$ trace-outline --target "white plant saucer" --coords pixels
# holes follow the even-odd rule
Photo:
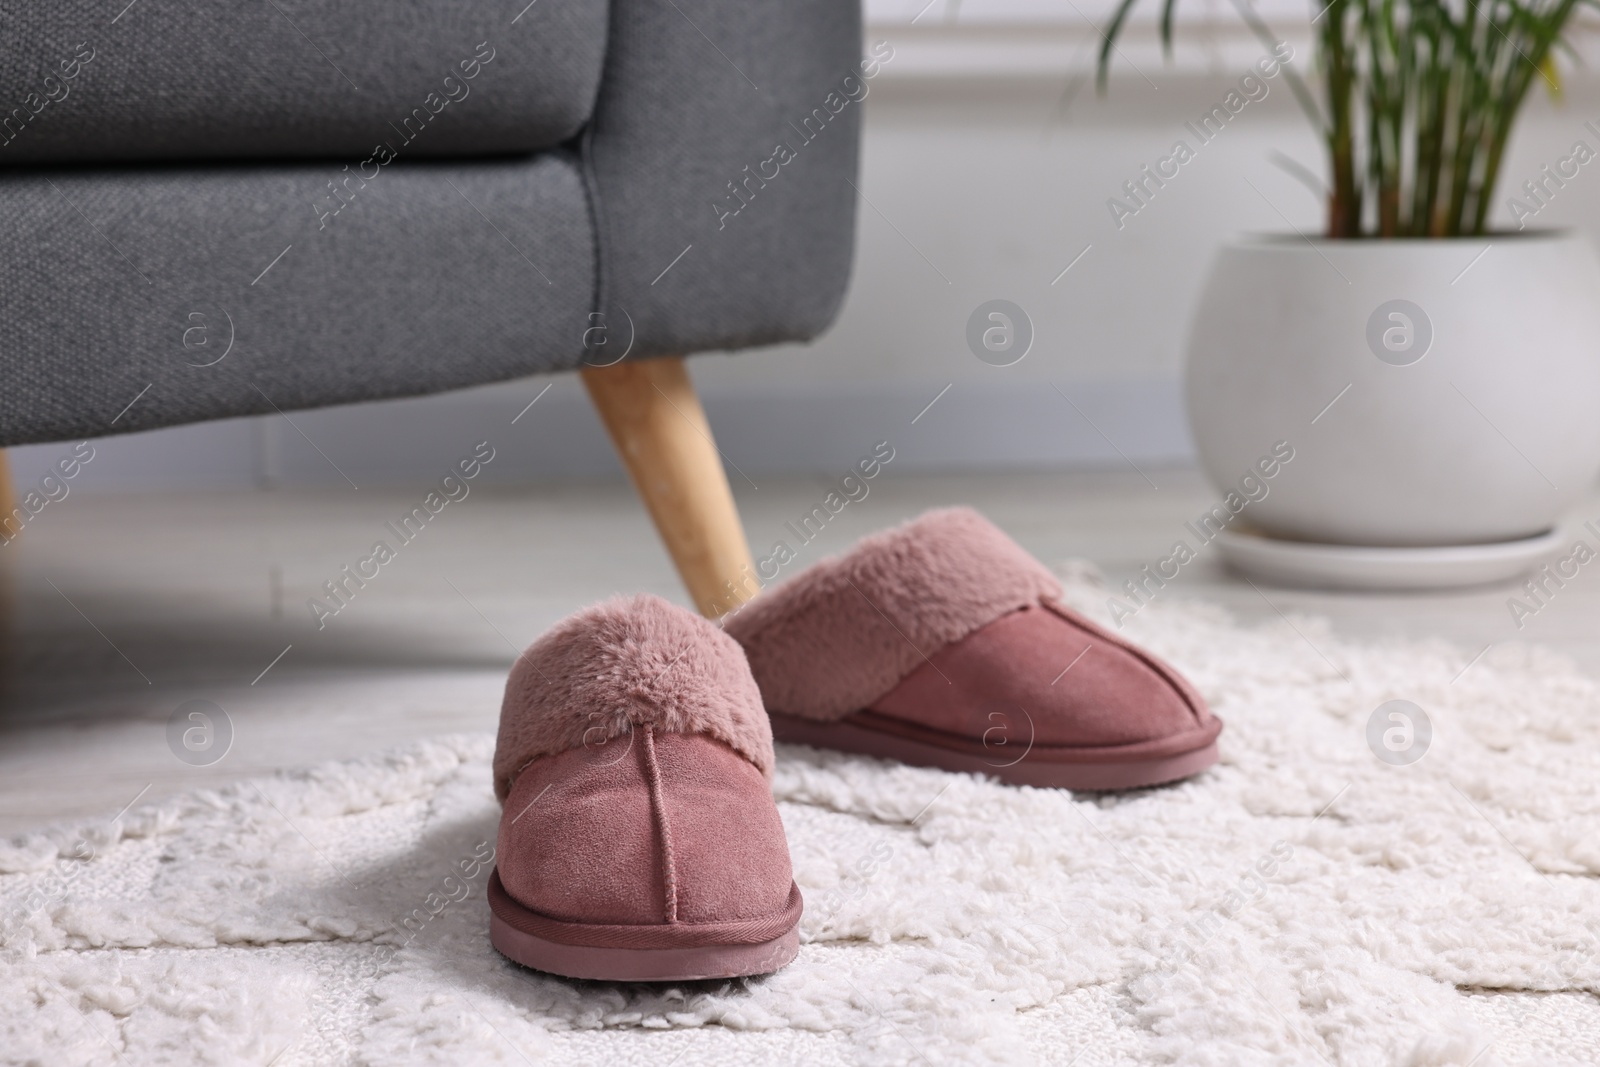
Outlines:
[[[1371,547],[1338,545],[1277,539],[1250,530],[1229,528],[1221,531],[1214,541],[1227,562],[1247,575],[1293,586],[1372,591],[1409,591],[1456,588],[1504,582],[1524,575],[1551,556],[1564,543],[1556,529],[1518,540],[1480,544],[1427,547]]]

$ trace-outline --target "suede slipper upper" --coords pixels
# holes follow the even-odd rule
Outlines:
[[[1186,777],[1215,762],[1221,723],[1185,678],[1154,656],[1059,603],[1060,585],[1046,568],[975,510],[956,508],[932,511],[907,524],[871,537],[764,593],[725,621],[725,628],[744,648],[778,738],[929,765],[990,774],[1012,782],[1084,789],[1128,788]]]
[[[507,683],[494,762],[495,791],[505,805],[498,837],[498,867],[490,882],[491,940],[503,954],[532,967],[573,977],[621,980],[676,980],[763,973],[784,965],[797,952],[801,898],[792,878],[787,844],[769,786],[773,757],[770,727],[740,646],[711,623],[655,596],[611,599],[565,619],[520,656]]]

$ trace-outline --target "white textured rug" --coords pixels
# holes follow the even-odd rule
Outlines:
[[[1356,647],[1308,618],[1245,630],[1206,604],[1155,603],[1128,630],[1190,673],[1227,722],[1221,765],[1192,782],[1113,798],[1075,796],[783,747],[775,786],[807,905],[800,960],[770,979],[679,987],[635,987],[556,980],[509,966],[487,945],[482,863],[499,817],[490,792],[489,737],[459,737],[135,809],[113,822],[56,828],[0,848],[0,1062],[52,1064],[591,1063],[921,1063],[1462,1065],[1600,1063],[1600,687],[1540,650],[1499,646],[1463,672],[1468,656],[1448,646]],[[1435,732],[1425,758],[1403,768],[1378,761],[1365,740],[1372,710],[1398,697],[1426,708]],[[1071,573],[1071,599],[1097,615],[1105,602],[1090,573]]]

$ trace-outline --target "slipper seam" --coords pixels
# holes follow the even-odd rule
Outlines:
[[[677,892],[677,883],[674,851],[665,801],[661,773],[655,750],[653,727],[647,724],[644,728],[643,755],[653,814],[663,853],[664,888],[664,914],[666,924],[678,923]]]

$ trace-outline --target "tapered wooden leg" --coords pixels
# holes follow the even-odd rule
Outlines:
[[[640,494],[698,610],[706,617],[717,618],[755,596],[760,587],[729,484],[703,410],[689,378],[683,357],[670,357],[582,369],[582,378],[636,490]]]

